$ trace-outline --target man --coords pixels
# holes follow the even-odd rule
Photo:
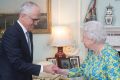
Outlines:
[[[57,68],[55,65],[47,65],[45,66],[32,64],[33,58],[33,43],[31,30],[35,27],[34,26],[35,24],[36,26],[39,21],[40,10],[38,5],[32,2],[25,2],[21,7],[19,13],[19,17],[17,21],[18,22],[15,22],[13,26],[9,27],[5,32],[2,39],[2,54],[0,56],[0,80],[32,80],[32,75],[39,75],[40,73],[41,72],[54,73]]]

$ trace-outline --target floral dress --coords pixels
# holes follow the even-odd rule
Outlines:
[[[83,76],[85,80],[120,80],[120,57],[118,56],[118,52],[109,45],[107,44],[105,44],[104,49],[103,48],[99,55],[94,54],[93,51],[89,51],[88,55],[83,63],[84,64],[81,64],[80,68],[74,68],[69,70],[69,74],[68,77],[76,77]]]

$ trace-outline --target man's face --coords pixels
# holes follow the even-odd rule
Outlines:
[[[24,21],[26,29],[29,31],[30,31],[35,27],[33,26],[37,25],[40,19],[40,11],[38,7],[34,7],[31,13],[32,14],[26,14],[25,16],[26,20],[24,20],[25,22]]]

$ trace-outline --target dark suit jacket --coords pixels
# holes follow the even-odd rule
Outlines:
[[[18,23],[16,22],[13,26],[9,27],[5,32],[2,39],[2,52],[0,54],[0,80],[32,80],[32,75],[39,75],[40,70],[41,66],[39,65],[32,64],[33,58],[33,53],[31,57],[29,49],[26,38],[22,29]],[[33,46],[32,37],[32,33],[30,33],[30,35],[32,46],[32,54],[33,52]]]

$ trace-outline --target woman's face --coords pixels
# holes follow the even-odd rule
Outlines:
[[[94,43],[94,41],[88,37],[88,36],[85,32],[83,35],[83,42],[85,46],[85,47],[90,49]]]

